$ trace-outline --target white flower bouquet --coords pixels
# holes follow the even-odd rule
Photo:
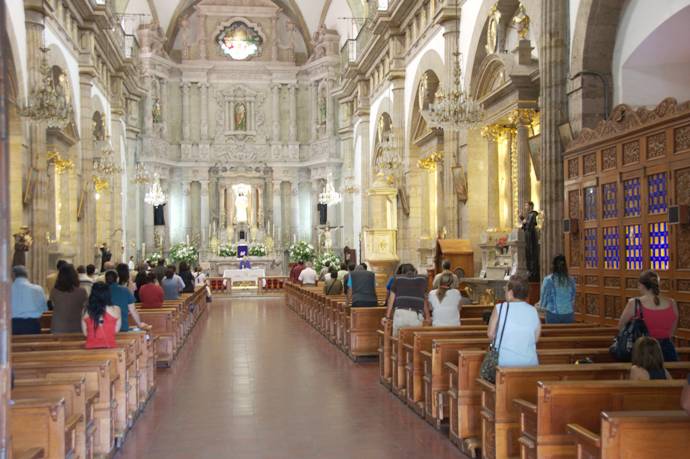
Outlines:
[[[218,255],[221,257],[236,257],[237,255],[237,248],[236,244],[233,244],[228,243],[221,245],[219,248]]]
[[[267,251],[266,246],[262,243],[256,243],[252,245],[251,245],[249,249],[248,254],[250,256],[259,257],[263,257],[267,255]]]
[[[199,257],[199,253],[197,248],[191,245],[184,243],[177,243],[171,247],[169,255],[172,261],[176,263],[185,262],[189,265],[196,263]]]
[[[319,272],[327,262],[330,262],[330,266],[335,266],[338,270],[341,260],[335,253],[331,252],[324,252],[317,257],[315,261],[315,269]]]
[[[301,261],[312,261],[316,258],[316,253],[314,247],[310,244],[304,241],[298,241],[290,246],[288,250],[290,262],[295,263]]]

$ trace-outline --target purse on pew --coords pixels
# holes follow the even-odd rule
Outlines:
[[[493,341],[485,355],[480,367],[480,376],[485,380],[492,383],[495,383],[496,369],[498,365],[499,356],[499,352],[508,316],[510,303],[506,303],[506,311],[503,324],[498,342],[498,346],[496,346],[496,340],[498,336],[495,336]],[[499,322],[500,323],[502,308],[499,308]]]
[[[632,358],[632,349],[637,339],[643,336],[648,336],[648,329],[645,323],[640,300],[635,298],[635,313],[633,317],[617,335],[614,339],[614,341],[609,350],[614,359],[620,362],[630,362]]]

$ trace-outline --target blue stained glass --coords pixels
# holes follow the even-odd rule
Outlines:
[[[584,220],[595,220],[597,217],[596,189],[597,187],[589,187],[584,190],[585,197]]]
[[[667,185],[666,172],[660,173],[648,176],[648,191],[649,213],[654,214],[665,213],[667,210]]]
[[[641,226],[639,225],[630,225],[625,227],[626,244],[625,248],[626,252],[626,269],[631,270],[641,270],[643,265],[642,249]]]
[[[617,183],[609,183],[602,186],[603,214],[603,218],[617,218]]]
[[[624,193],[624,216],[627,217],[639,216],[641,211],[640,184],[640,180],[639,178],[623,181]]]
[[[604,265],[605,269],[620,269],[619,237],[619,227],[605,227],[603,230],[604,254]]]
[[[595,268],[598,266],[597,245],[597,228],[591,229],[586,229],[584,233],[585,245],[585,267],[590,268]]]
[[[669,270],[669,256],[668,233],[668,227],[666,222],[649,223],[650,253],[651,270]]]

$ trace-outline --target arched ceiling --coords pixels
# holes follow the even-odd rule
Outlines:
[[[362,17],[366,11],[367,0],[270,0],[283,10],[285,14],[291,18],[298,27],[308,48],[311,49],[311,37],[323,22],[330,28],[337,28],[337,21],[342,21],[341,17]],[[117,0],[115,5],[125,13],[149,15],[158,22],[170,41],[176,35],[177,31],[179,18],[188,12],[195,5],[202,0]],[[260,0],[256,4],[264,4]],[[337,16],[340,14],[346,14],[346,16]]]

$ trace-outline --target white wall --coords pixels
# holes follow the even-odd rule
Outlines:
[[[22,0],[5,0],[7,14],[6,19],[6,25],[10,43],[15,63],[17,67],[17,74],[20,94],[28,98],[28,92],[27,45],[24,6]]]
[[[327,28],[337,30],[340,37],[340,46],[342,47],[345,41],[349,38],[355,38],[350,36],[351,34],[351,21],[343,18],[349,18],[353,16],[349,6],[346,0],[332,0],[331,4],[326,15],[324,22]]]

